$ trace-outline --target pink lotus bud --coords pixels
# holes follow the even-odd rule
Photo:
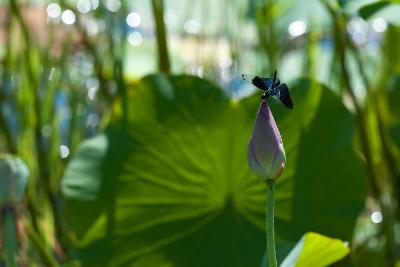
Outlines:
[[[285,165],[286,158],[281,137],[275,121],[266,101],[262,101],[256,117],[256,120],[254,125],[253,132],[248,145],[248,163],[251,170],[256,174],[262,177],[265,181],[278,178],[281,174]]]

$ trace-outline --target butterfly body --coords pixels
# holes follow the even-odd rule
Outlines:
[[[247,81],[251,83],[258,88],[265,91],[262,97],[264,100],[271,96],[276,98],[280,100],[287,108],[292,109],[293,105],[290,95],[288,87],[285,83],[280,83],[280,80],[276,78],[276,70],[273,78],[262,78],[258,76],[242,74],[242,78]]]

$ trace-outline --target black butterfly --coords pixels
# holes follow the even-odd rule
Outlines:
[[[242,74],[243,79],[250,82],[255,86],[260,89],[265,91],[261,99],[266,99],[270,96],[278,98],[287,108],[292,109],[293,105],[290,95],[288,87],[285,83],[280,83],[280,80],[276,78],[276,69],[273,78],[262,78],[258,76]]]

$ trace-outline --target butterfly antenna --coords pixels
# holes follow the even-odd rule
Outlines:
[[[276,88],[275,87],[275,83],[276,79],[277,71],[275,70],[273,78],[272,89]]]

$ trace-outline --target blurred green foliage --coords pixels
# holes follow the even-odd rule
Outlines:
[[[249,72],[267,77],[276,68],[279,78],[289,84],[295,107],[292,112],[272,100],[270,105],[282,135],[287,157],[287,164],[276,190],[276,230],[279,241],[278,254],[281,261],[305,233],[311,231],[350,242],[351,254],[334,266],[396,266],[400,260],[400,49],[399,1],[271,0],[170,1],[62,0],[55,2],[0,0],[0,152],[16,154],[26,162],[30,175],[25,201],[1,206],[1,238],[13,236],[17,245],[17,265],[28,266],[260,266],[264,252],[264,184],[247,169],[246,147],[260,99],[259,95],[241,81],[240,74]],[[2,241],[0,259],[5,258]]]

